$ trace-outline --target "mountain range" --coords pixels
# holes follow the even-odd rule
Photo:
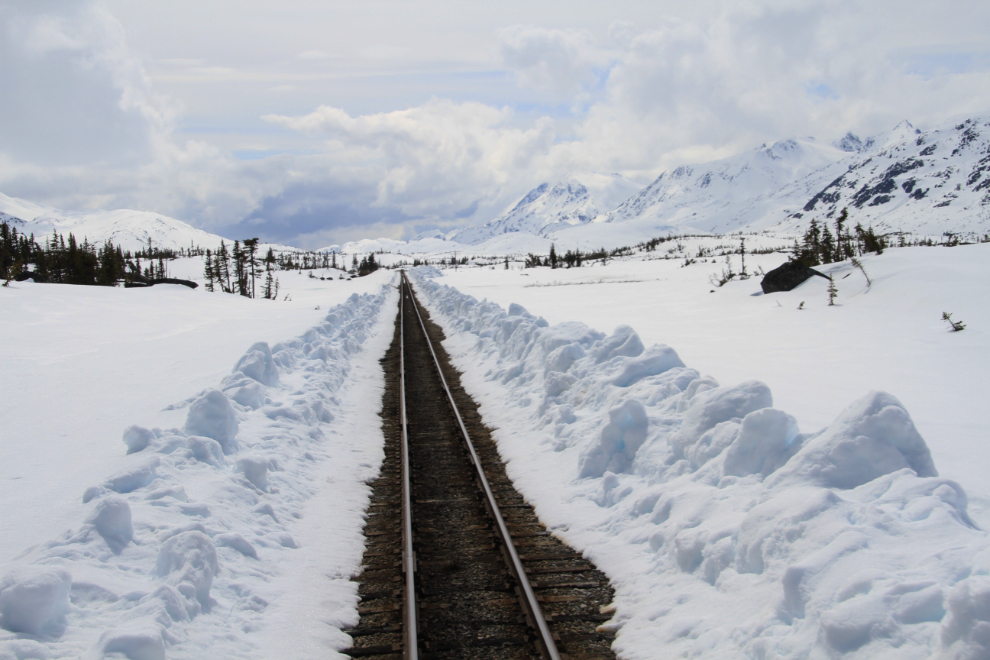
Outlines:
[[[71,232],[80,243],[84,238],[92,244],[101,244],[108,240],[126,250],[136,250],[149,246],[149,240],[154,247],[173,249],[188,248],[195,245],[204,248],[218,248],[223,237],[196,228],[182,221],[157,213],[130,210],[67,212],[0,194],[0,219],[17,229],[20,234],[33,235],[41,242],[55,230],[66,238]]]
[[[641,187],[618,174],[606,175],[587,173],[570,177],[555,184],[543,183],[533,189],[502,215],[482,225],[453,231],[446,235],[445,239],[468,245],[477,245],[503,234],[521,232],[547,237],[557,232],[594,221],[606,209],[612,208],[635,194]]]
[[[494,247],[506,247],[508,234],[519,234],[510,244],[519,246],[529,234],[534,251],[547,248],[550,241],[562,248],[578,247],[583,249],[634,244],[651,237],[672,234],[749,232],[767,230],[801,234],[812,218],[827,222],[847,207],[852,222],[874,227],[878,234],[904,232],[920,235],[941,235],[947,232],[982,235],[990,231],[990,119],[984,116],[953,120],[925,132],[904,121],[885,132],[865,139],[850,133],[830,144],[811,138],[791,138],[709,163],[684,165],[660,174],[654,181],[607,211],[577,176],[535,188],[499,217],[482,225],[452,232],[443,237],[448,241],[473,246],[480,253],[495,253]],[[414,240],[401,249],[411,251],[436,251],[439,234],[432,236],[429,247]]]
[[[411,241],[369,239],[328,248],[345,252],[389,251],[411,253],[459,252],[478,254],[545,252],[553,242],[561,249],[576,247],[583,249],[629,245],[657,236],[690,233],[723,233],[771,230],[783,233],[802,233],[813,218],[826,222],[848,208],[851,222],[873,227],[880,234],[906,232],[918,235],[941,235],[947,232],[983,235],[990,232],[990,115],[952,120],[925,132],[904,121],[886,132],[864,139],[850,133],[830,144],[811,138],[790,138],[709,163],[683,165],[664,172],[644,188],[617,174],[575,173],[556,183],[542,182],[490,222],[445,233],[439,231],[425,232]],[[108,239],[130,250],[147,245],[149,240],[160,247],[217,246],[222,238],[160,214],[139,211],[63,212],[0,194],[0,217],[23,232],[43,236],[55,230],[98,244]]]

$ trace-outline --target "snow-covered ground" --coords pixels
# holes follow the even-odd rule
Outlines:
[[[685,239],[676,260],[655,259],[676,246],[665,242],[654,252],[570,270],[482,268],[414,270],[425,303],[448,334],[447,345],[495,433],[512,476],[548,524],[600,564],[617,586],[617,650],[623,659],[670,656],[747,658],[987,658],[990,627],[990,525],[985,374],[990,370],[990,245],[894,249],[862,259],[872,285],[846,263],[823,267],[839,284],[837,306],[827,307],[826,282],[817,277],[791,292],[759,296],[759,277],[714,288],[708,278],[724,268],[724,259],[681,265],[702,246],[733,245],[736,238]],[[258,658],[327,656],[349,644],[339,629],[357,621],[355,575],[361,559],[363,510],[382,456],[378,417],[383,375],[377,362],[390,341],[396,301],[389,271],[341,282],[337,270],[315,275],[280,272],[280,301],[264,301],[170,286],[131,290],[16,283],[0,290],[0,399],[5,402],[0,430],[0,657]],[[175,277],[198,278],[203,265],[193,258],[170,266]],[[776,267],[784,255],[748,255],[748,270]],[[940,317],[945,310],[968,327],[952,334]],[[747,238],[749,248],[782,243],[780,237]]]
[[[813,278],[792,292],[761,295],[760,276],[714,288],[708,278],[724,269],[724,260],[682,267],[683,261],[612,260],[604,269],[600,264],[574,269],[446,269],[441,281],[481,300],[485,298],[506,307],[514,301],[553,324],[577,320],[606,333],[623,323],[634,328],[645,344],[662,343],[672,346],[687,364],[727,385],[753,378],[765,382],[773,391],[775,404],[796,417],[805,431],[823,428],[847,403],[873,389],[889,391],[904,403],[932,450],[940,471],[961,482],[973,497],[990,498],[990,456],[982,450],[990,434],[990,417],[983,415],[990,361],[990,243],[950,248],[902,248],[860,258],[873,286],[847,262],[817,269],[834,274],[839,291],[835,307],[828,307],[826,279]],[[747,270],[774,268],[786,260],[785,254],[747,255]],[[940,317],[943,311],[968,324],[965,331],[952,334]],[[732,257],[734,271],[740,270],[738,254]],[[685,240],[688,254],[697,249]],[[990,530],[990,510],[985,525]]]
[[[383,380],[377,362],[390,341],[395,295],[387,285],[393,274],[383,272],[353,281],[326,281],[280,272],[284,301],[255,300],[169,285],[132,289],[13,283],[0,290],[0,400],[4,401],[0,440],[0,626],[0,658],[97,657],[164,658],[199,658],[208,652],[224,657],[317,657],[348,644],[339,627],[356,621],[356,590],[349,579],[360,563],[362,515],[369,494],[363,483],[377,474],[382,442],[377,414]],[[201,265],[192,260],[174,266],[179,276],[192,276]]]
[[[839,281],[839,304],[827,307],[826,282],[815,278],[790,293],[761,295],[757,279],[734,282],[711,293],[705,263],[679,269],[677,262],[613,262],[612,266],[566,270],[414,270],[428,307],[447,334],[446,346],[498,442],[510,476],[551,528],[598,563],[616,586],[616,649],[621,658],[690,657],[751,658],[990,658],[990,547],[987,475],[986,372],[990,369],[989,245],[952,248],[891,250],[862,260],[873,285],[845,263],[823,268]],[[939,317],[946,310],[970,324],[964,332],[951,333]],[[772,255],[750,259],[749,267],[777,265],[783,257]]]

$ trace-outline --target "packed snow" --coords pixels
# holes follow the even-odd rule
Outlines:
[[[990,429],[981,411],[990,356],[987,245],[894,249],[861,258],[871,282],[846,261],[822,267],[839,285],[838,305],[827,306],[826,281],[816,277],[790,292],[761,296],[757,277],[714,287],[708,279],[724,262],[664,258],[729,244],[732,239],[696,237],[661,245],[658,251],[570,269],[486,267],[412,270],[422,300],[447,333],[446,346],[494,433],[511,476],[551,529],[595,561],[616,587],[616,651],[623,660],[667,654],[695,657],[985,658],[990,590],[990,497],[982,448]],[[0,543],[0,657],[193,658],[208,652],[230,657],[325,657],[350,645],[343,628],[355,624],[364,509],[383,456],[378,410],[384,381],[378,361],[391,338],[396,296],[387,271],[350,281],[329,270],[319,277],[280,272],[287,300],[264,301],[174,286],[126,289],[17,283],[1,289],[5,416],[0,486],[4,510]],[[775,253],[748,255],[747,268],[769,270],[785,258]],[[198,259],[174,261],[175,274],[197,280]],[[953,334],[940,319],[940,311],[952,311],[969,327]],[[781,245],[787,241],[769,235],[749,238],[750,247]]]
[[[397,297],[388,272],[353,282],[288,281],[297,302],[254,300],[174,286],[129,289],[13,283],[1,291],[5,414],[0,432],[3,515],[0,562],[0,658],[94,657],[199,658],[208,652],[225,657],[322,657],[331,649],[349,645],[340,628],[357,623],[355,575],[361,560],[363,516],[370,492],[364,484],[376,475],[383,455],[378,409],[383,385],[378,361],[390,341]]]
[[[990,320],[985,290],[987,245],[890,251],[866,261],[874,284],[845,283],[844,307],[827,307],[824,285],[812,281],[787,294],[753,295],[757,280],[734,282],[714,294],[695,286],[694,306],[667,304],[678,294],[663,289],[670,262],[629,262],[607,269],[500,271],[415,269],[413,274],[425,303],[447,334],[445,345],[493,432],[511,477],[552,530],[594,560],[616,587],[615,649],[621,658],[690,657],[763,658],[979,658],[990,656],[990,562],[983,444],[988,430],[982,411],[990,353],[984,330],[965,337],[938,326],[937,303],[962,303],[983,328]],[[791,415],[765,383],[752,379],[717,381],[719,359],[736,351],[726,364],[757,371],[767,343],[783,338],[789,330],[805,336],[784,342],[776,374],[784,390],[811,375],[801,413]],[[920,432],[897,390],[957,398],[961,418],[934,425],[935,441]],[[676,338],[701,333],[688,347],[715,353],[703,373],[665,344],[647,345],[625,320],[654,318],[654,328],[680,325]],[[869,370],[892,360],[915,360],[901,373],[883,375],[892,392],[858,388],[870,380],[843,366],[861,357]],[[551,311],[561,321],[552,324],[509,299],[526,292],[535,312]],[[960,476],[979,493],[981,520],[975,521]],[[646,282],[636,288],[607,282],[634,271]],[[862,331],[861,346],[842,358],[843,341]],[[815,345],[818,325],[836,336],[836,345]],[[460,292],[447,281],[499,299],[505,306]],[[785,328],[763,339],[753,334],[757,325]],[[837,387],[814,380],[827,370],[836,372]],[[535,277],[552,286],[523,287],[521,280]],[[839,279],[850,269],[846,263],[830,267]],[[972,437],[955,437],[952,428],[972,428]],[[610,335],[597,329],[605,318],[615,329]],[[811,425],[802,412],[818,409]],[[959,294],[948,292],[960,274]],[[816,299],[799,311],[798,299]]]

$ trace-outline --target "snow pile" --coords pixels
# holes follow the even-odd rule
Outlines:
[[[332,598],[339,606],[322,611],[319,630],[313,621],[297,618],[274,634],[265,627],[286,619],[284,609],[310,605],[287,576],[291,565],[313,560],[293,534],[311,535],[313,527],[340,539],[337,544],[312,549],[325,560],[308,579],[322,590],[329,564],[349,578],[360,562],[362,515],[369,494],[363,482],[374,476],[381,454],[381,434],[372,429],[355,435],[348,390],[359,390],[357,365],[377,361],[390,339],[395,290],[386,285],[376,294],[354,294],[301,337],[280,344],[255,343],[216,389],[208,389],[174,407],[187,410],[183,429],[127,427],[122,436],[129,466],[79,493],[86,509],[76,528],[22,554],[20,563],[0,577],[0,657],[125,657],[129,658],[202,657],[211,651],[224,657],[271,657],[260,648],[276,639],[285,651],[307,635],[321,637],[322,653],[348,643],[339,628],[356,622],[356,591],[348,579],[337,579],[336,587],[317,595],[323,601]],[[302,520],[309,504],[324,489],[330,473],[350,494],[312,521]]]
[[[504,309],[433,281],[437,270],[413,270],[421,298],[448,335],[445,344],[496,437],[511,477],[553,530],[593,559],[616,586],[616,649],[622,658],[689,657],[762,658],[978,658],[990,654],[990,539],[969,520],[966,494],[956,482],[938,477],[927,446],[897,398],[873,391],[847,407],[826,429],[804,434],[793,417],[774,408],[770,388],[754,380],[726,387],[684,365],[670,346],[645,347],[631,327],[621,326],[609,337],[578,322],[551,325],[517,305]]]

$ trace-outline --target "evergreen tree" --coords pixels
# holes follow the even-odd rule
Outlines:
[[[855,228],[857,239],[857,244],[860,254],[874,252],[881,255],[886,245],[882,237],[877,237],[871,225],[866,231],[862,227],[858,222]]]
[[[805,236],[805,247],[816,260],[821,251],[821,234],[817,219],[813,218],[810,222],[808,231]]]
[[[257,251],[259,239],[257,238],[244,239],[243,245],[245,253],[246,267],[250,277],[250,293],[249,297],[256,298],[255,287],[256,271],[257,261],[255,256]]]
[[[840,261],[854,257],[855,255],[852,238],[845,223],[848,219],[848,208],[843,208],[839,216],[836,220],[836,230],[835,234],[836,246],[836,253],[834,261]]]
[[[233,292],[230,269],[229,258],[229,253],[223,240],[222,239],[220,248],[217,253],[215,258],[214,265],[215,274],[223,292],[229,293]]]
[[[550,267],[553,269],[557,268],[557,257],[554,244],[552,242],[549,254]]]
[[[274,299],[275,295],[273,276],[272,272],[276,264],[276,260],[272,249],[270,246],[263,261],[266,273],[265,282],[263,288],[263,297],[266,299]]]
[[[236,291],[240,296],[250,297],[247,262],[247,254],[241,247],[240,241],[235,240],[232,252],[232,257],[234,268],[234,276],[236,284]]]
[[[214,292],[214,269],[211,249],[207,248],[204,263],[204,269],[205,287],[207,291]]]
[[[827,290],[828,294],[829,302],[829,306],[834,306],[838,291],[833,277],[829,276],[830,283]]]
[[[821,262],[826,264],[834,262],[835,247],[835,243],[832,235],[827,225],[823,224],[820,249],[819,254]]]

